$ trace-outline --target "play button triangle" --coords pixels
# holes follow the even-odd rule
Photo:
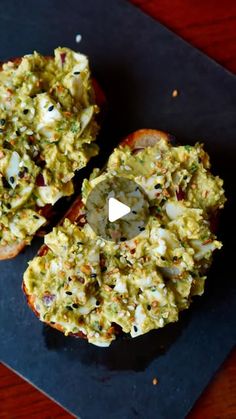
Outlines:
[[[118,200],[114,198],[109,198],[108,205],[108,218],[110,222],[113,222],[117,220],[130,213],[131,211],[130,207],[124,204]]]

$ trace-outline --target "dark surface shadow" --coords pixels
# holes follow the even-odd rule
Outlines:
[[[181,313],[181,318],[179,322],[167,325],[162,329],[152,331],[142,336],[132,339],[128,335],[122,334],[107,348],[100,348],[78,338],[70,337],[66,337],[60,332],[46,325],[43,325],[43,334],[45,341],[45,345],[48,350],[58,351],[69,350],[71,356],[78,358],[82,364],[91,365],[101,365],[112,371],[123,370],[144,371],[151,362],[156,358],[166,353],[171,346],[178,339],[189,320],[188,312]]]

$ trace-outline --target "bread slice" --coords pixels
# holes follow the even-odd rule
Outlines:
[[[10,259],[16,256],[23,250],[27,243],[23,240],[16,239],[14,243],[9,244],[5,245],[0,245],[0,260]],[[96,119],[100,122],[104,111],[106,107],[106,98],[104,93],[98,82],[92,78],[92,84],[94,95],[94,101],[98,106],[100,110],[100,117]],[[40,207],[37,212],[41,215],[47,219],[47,225],[55,214],[53,210],[53,205],[49,204],[46,204],[45,207]],[[10,61],[20,66],[22,59],[20,56],[19,58],[15,58]],[[48,60],[52,60],[54,58],[49,56],[44,58]],[[0,70],[1,70],[4,63],[0,63]],[[36,236],[41,230],[40,228],[36,234]]]
[[[53,260],[53,253],[45,243],[40,249],[32,272],[24,275],[23,288],[29,306],[39,318],[52,327],[69,335],[83,338],[98,346],[108,346],[122,330],[134,337],[146,333],[150,330],[159,328],[170,322],[177,321],[179,312],[189,307],[193,295],[202,295],[204,290],[205,274],[211,263],[212,252],[222,246],[213,233],[211,226],[212,218],[225,202],[222,180],[211,175],[208,157],[200,145],[191,146],[169,147],[175,138],[165,132],[149,129],[141,129],[127,136],[121,143],[117,151],[122,160],[122,148],[129,147],[131,156],[146,149],[148,157],[152,147],[155,147],[154,159],[150,163],[152,177],[148,171],[147,183],[153,177],[151,193],[155,192],[155,200],[150,211],[151,227],[147,227],[135,239],[121,243],[118,252],[118,257],[123,256],[123,268],[119,268],[113,252],[113,245],[102,243],[106,248],[105,265],[107,270],[101,278],[95,280],[97,288],[93,287],[92,279],[93,272],[102,272],[104,247],[98,245],[98,252],[100,259],[86,259],[86,252],[81,254],[81,258],[76,260],[72,272],[76,272],[75,281],[84,280],[84,293],[88,289],[89,300],[93,299],[92,308],[87,308],[77,298],[81,288],[77,288],[73,278],[69,272],[70,267],[69,254],[65,262],[59,255],[58,262]],[[85,226],[85,233],[77,236],[86,242],[86,207],[79,195],[63,218],[60,224],[68,220],[74,225],[81,227]],[[27,286],[33,290],[31,285],[52,261],[53,267],[54,292],[50,292],[50,286],[48,282],[43,295],[38,299],[37,292],[30,291]],[[45,309],[48,304],[44,299],[56,299],[58,291],[63,317],[59,318],[52,317],[52,311],[46,319],[47,311],[39,313],[41,303]],[[68,240],[72,242],[69,247],[74,252],[77,242],[73,235],[77,231],[72,229],[73,234],[70,233],[63,242],[66,252]],[[118,170],[119,164],[125,171],[129,169],[120,158],[108,162]],[[181,192],[180,171],[184,172],[181,179],[189,178]],[[38,263],[39,259],[44,257],[50,252],[46,265]],[[92,248],[97,239],[93,235],[86,251]],[[107,310],[114,301],[117,308],[114,312]],[[72,313],[75,304],[75,317],[71,319],[66,313]],[[127,281],[128,287],[122,289],[122,280]],[[58,288],[58,278],[62,278],[62,288]],[[193,162],[199,162],[199,171],[194,167]],[[143,254],[140,248],[145,244],[147,249]],[[198,188],[199,206],[195,195]],[[136,174],[140,172],[142,161],[138,167]],[[71,300],[68,307],[66,293]],[[145,175],[139,178],[140,186]],[[164,185],[161,193],[159,182]],[[190,162],[190,166],[185,166],[186,160]],[[173,168],[162,164],[173,164]],[[101,329],[94,327],[95,322]],[[90,285],[94,294],[90,294]],[[209,198],[209,205],[204,204]],[[50,243],[54,246],[55,238]],[[186,192],[187,204],[184,202]],[[129,292],[130,287],[136,291]],[[161,149],[164,154],[158,154]],[[112,281],[108,282],[111,274]],[[42,283],[44,276],[40,276]],[[32,283],[27,281],[31,277]],[[85,275],[85,281],[81,274]],[[118,281],[120,285],[116,289]],[[64,234],[62,229],[60,234]]]

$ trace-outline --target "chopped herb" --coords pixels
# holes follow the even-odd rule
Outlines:
[[[188,152],[192,150],[190,149],[193,148],[189,145],[185,145],[184,147]]]
[[[71,132],[73,133],[77,133],[79,130],[79,124],[77,122],[73,122],[75,123],[72,123],[71,128]]]
[[[198,166],[197,164],[193,163],[190,168],[190,171],[193,173],[197,170]]]

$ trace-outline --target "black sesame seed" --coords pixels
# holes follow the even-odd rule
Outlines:
[[[24,109],[23,112],[23,114],[26,114],[24,115],[28,114],[29,110],[28,109]]]
[[[3,133],[4,131],[1,127],[0,129],[0,133]]]
[[[182,178],[185,180],[189,177],[186,175]]]
[[[6,120],[2,118],[1,120],[0,118],[0,123],[1,125],[5,125],[6,121]]]
[[[97,276],[97,274],[95,273],[93,273],[89,276],[92,278],[96,278]]]
[[[49,322],[52,324],[55,324],[55,322],[53,321]]]
[[[79,71],[76,71],[72,74],[77,75],[81,74],[80,73]]]
[[[134,326],[134,331],[137,332],[138,330],[137,326]]]
[[[69,282],[72,281],[72,278],[69,277],[68,280]]]
[[[98,305],[99,307],[100,303],[97,299],[96,304],[97,307]]]
[[[141,226],[138,227],[140,232],[144,231],[145,229],[145,227],[139,227]]]
[[[175,255],[173,258],[173,261],[177,261],[178,259],[177,255],[176,257]]]
[[[72,304],[73,308],[77,309],[79,306],[77,303],[74,303]]]
[[[83,242],[77,242],[78,247],[79,245],[83,245]]]
[[[120,240],[122,241],[126,241],[128,239],[125,237],[121,237]]]
[[[100,324],[98,328],[99,330],[100,332],[102,330],[102,326]]]
[[[2,179],[2,183],[4,188],[8,189],[10,186],[6,178],[3,176]]]
[[[105,272],[107,270],[107,266],[106,268],[105,266],[101,268],[101,272]]]
[[[68,291],[66,291],[67,296],[68,295],[72,295],[72,292]]]
[[[49,105],[48,111],[51,112],[54,108],[54,106],[52,104],[50,107]]]
[[[11,183],[14,183],[14,177],[12,175],[9,179]]]
[[[39,219],[39,216],[35,215],[33,215],[33,218],[38,219]]]
[[[18,137],[19,135],[20,137],[21,133],[19,130],[15,130],[17,131],[15,132]]]
[[[133,215],[134,214],[136,214],[138,213],[134,210],[132,210]]]
[[[161,184],[159,183],[155,185],[155,189],[157,189],[161,188]]]
[[[73,311],[73,308],[70,306],[66,306],[66,309],[70,311]]]
[[[135,189],[135,191],[138,191],[139,189],[138,185]]]
[[[151,305],[147,305],[147,310],[150,311],[151,309]]]
[[[165,257],[161,256],[161,258],[164,262],[165,261]]]
[[[7,203],[6,206],[9,210],[11,208],[11,204],[9,203]]]

